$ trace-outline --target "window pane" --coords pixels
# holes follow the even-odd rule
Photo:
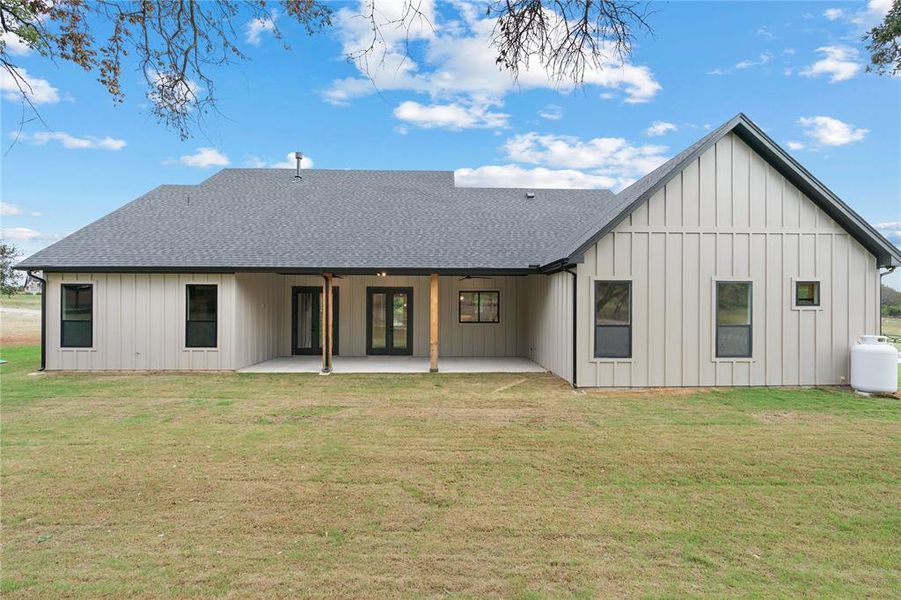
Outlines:
[[[477,292],[460,292],[459,299],[459,318],[460,322],[477,322],[478,320]]]
[[[188,285],[188,321],[215,321],[217,310],[217,286],[213,285]]]
[[[751,325],[751,284],[747,282],[717,282],[717,325]]]
[[[479,292],[479,321],[485,323],[494,323],[499,322],[499,292]]]
[[[819,306],[819,282],[796,282],[796,305],[801,306]]]
[[[596,281],[595,286],[595,314],[596,325],[630,325],[630,281]]]
[[[386,293],[373,293],[371,297],[371,344],[373,349],[386,349]]]
[[[211,347],[216,347],[216,321],[188,321],[186,331],[186,347],[198,348]]]
[[[392,320],[393,348],[400,349],[407,349],[408,319],[408,305],[406,293],[393,293],[392,316]]]
[[[61,332],[61,347],[77,347],[90,348],[92,345],[92,321],[75,320],[73,321],[63,321]]]
[[[595,329],[595,356],[599,358],[627,358],[631,357],[631,326],[597,326]]]
[[[717,327],[717,357],[751,357],[751,327],[746,325],[734,326],[729,325],[725,326],[722,325]]]
[[[62,319],[68,321],[90,321],[92,314],[92,284],[66,284],[62,286],[63,296]]]

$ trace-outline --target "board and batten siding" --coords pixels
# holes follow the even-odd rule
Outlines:
[[[517,280],[522,278],[504,277],[462,279],[459,277],[439,277],[439,356],[457,357],[480,356],[517,356]],[[349,275],[333,281],[333,286],[339,290],[338,331],[339,356],[366,356],[367,312],[367,287],[390,287],[413,288],[413,356],[424,357],[429,355],[429,276],[371,276]],[[277,323],[278,351],[281,356],[291,356],[292,303],[290,298],[294,286],[319,287],[323,286],[323,277],[314,275],[278,275],[279,318]],[[500,322],[496,324],[458,323],[458,293],[462,290],[487,290],[500,292]]]
[[[785,386],[847,383],[850,348],[860,334],[879,332],[879,277],[875,257],[735,135],[730,133],[700,156],[586,252],[583,263],[578,265],[577,386]],[[610,278],[632,280],[632,359],[594,359],[594,281]],[[716,359],[714,344],[714,281],[731,280],[752,281],[752,359]],[[793,309],[793,279],[821,281],[821,308]]]
[[[572,382],[573,289],[574,285],[573,276],[567,272],[559,272],[552,275],[530,275],[523,279],[520,285],[520,301],[518,309],[520,320],[520,355],[526,357],[565,380]]]
[[[84,273],[51,273],[47,272],[46,369],[52,370],[232,370],[235,334],[233,320],[235,296],[235,276],[230,274]],[[218,316],[217,349],[185,349],[186,300],[186,284],[218,284]],[[62,283],[93,283],[93,348],[60,348]]]

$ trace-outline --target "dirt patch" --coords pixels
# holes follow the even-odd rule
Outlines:
[[[7,308],[3,306],[0,310],[0,346],[32,345],[40,342],[40,311],[28,309]]]

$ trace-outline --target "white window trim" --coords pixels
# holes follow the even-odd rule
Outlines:
[[[180,329],[180,336],[182,352],[199,352],[203,353],[212,352],[218,352],[220,349],[221,337],[221,310],[222,306],[221,295],[221,282],[217,281],[195,280],[184,281],[181,288]],[[216,343],[217,345],[213,347],[187,347],[186,342],[187,316],[187,287],[193,285],[213,285],[217,287]]]
[[[791,310],[800,311],[816,311],[823,310],[824,298],[824,290],[822,278],[817,277],[791,277],[789,292],[790,293],[789,304]],[[819,290],[819,306],[801,306],[796,304],[797,295],[796,294],[796,284],[799,282],[814,282],[818,284]]]
[[[755,330],[757,325],[754,315],[756,304],[755,297],[758,284],[755,278],[750,276],[717,276],[711,277],[710,294],[710,304],[711,308],[710,325],[711,332],[710,341],[711,363],[751,363],[756,362],[757,344],[754,343]],[[739,282],[751,284],[751,357],[718,357],[716,344],[717,322],[717,311],[716,290],[718,282]]]
[[[634,362],[635,348],[634,330],[635,326],[635,288],[634,277],[628,276],[589,276],[589,312],[590,334],[588,338],[588,354],[590,363],[601,364],[629,364]],[[608,358],[595,356],[595,285],[596,281],[623,281],[630,282],[630,334],[631,338],[630,345],[632,356],[627,358]]]
[[[97,352],[97,338],[98,296],[98,286],[96,280],[83,280],[60,280],[58,292],[57,296],[60,302],[57,313],[58,341],[58,347],[61,352]],[[64,347],[62,344],[62,312],[63,308],[62,291],[65,285],[92,285],[92,313],[91,317],[92,331],[92,345],[89,347]]]

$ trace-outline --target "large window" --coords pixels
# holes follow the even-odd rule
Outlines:
[[[750,358],[752,354],[752,284],[748,282],[725,282],[721,281],[716,283],[716,357],[721,358]]]
[[[185,346],[189,348],[215,348],[217,344],[217,285],[187,285],[187,312]]]
[[[92,348],[93,326],[93,284],[62,284],[61,347],[72,348]]]
[[[459,323],[499,323],[499,291],[461,291],[459,295]]]
[[[795,281],[795,307],[820,307],[820,285],[819,281]]]
[[[594,357],[599,358],[631,358],[631,281],[595,281],[595,342]]]

